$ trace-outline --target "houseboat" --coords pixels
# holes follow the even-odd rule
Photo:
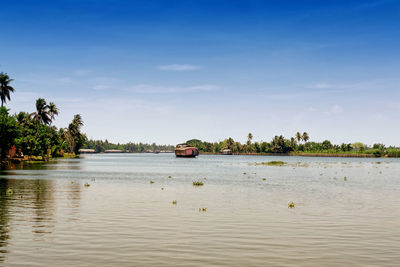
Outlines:
[[[186,144],[178,144],[175,149],[175,153],[176,157],[195,157],[198,155],[199,155],[198,149],[195,147],[190,146]]]
[[[221,154],[224,155],[232,155],[232,151],[229,149],[223,149],[222,151],[221,149]]]

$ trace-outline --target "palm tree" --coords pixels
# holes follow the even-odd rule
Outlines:
[[[253,138],[252,132],[251,134],[250,132],[247,136],[248,139],[247,144],[248,145],[250,145]]]
[[[302,139],[306,144],[309,139],[309,137],[308,133],[304,132],[302,136]]]
[[[31,117],[37,122],[40,124],[45,124],[47,125],[51,123],[51,119],[49,111],[49,107],[46,102],[45,99],[41,98],[38,98],[36,102],[36,112],[31,113]]]
[[[54,102],[50,102],[48,106],[48,114],[50,115],[51,119],[52,122],[55,118],[55,116],[58,116],[59,112],[59,111]]]
[[[8,84],[14,80],[9,77],[6,73],[1,72],[0,75],[0,92],[1,106],[2,108],[7,99],[10,100],[10,92],[14,92],[16,90]]]
[[[83,122],[82,118],[80,114],[76,114],[78,115],[75,115],[73,120],[72,123],[72,124],[77,131],[80,131],[80,128],[84,125]]]
[[[295,138],[299,143],[302,139],[302,136],[300,132],[297,132]]]
[[[76,114],[78,115],[75,115],[72,121],[69,125],[65,132],[65,138],[70,147],[70,152],[78,153],[80,148],[83,144],[85,137],[80,131],[81,127],[84,125],[80,114]]]

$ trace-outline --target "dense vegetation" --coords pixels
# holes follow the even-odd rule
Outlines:
[[[77,154],[87,137],[80,131],[83,124],[82,118],[79,114],[74,116],[72,121],[67,128],[58,129],[51,124],[59,113],[57,106],[51,101],[48,105],[45,99],[41,98],[37,99],[36,104],[36,111],[31,113],[21,112],[13,115],[9,114],[9,110],[3,105],[10,100],[10,93],[16,90],[9,84],[13,81],[6,73],[0,73],[0,97],[1,101],[0,116],[0,154],[1,158],[5,158],[8,154],[9,149],[14,145],[17,151],[21,151],[24,155],[35,156],[39,156],[39,158],[48,158],[52,156],[61,156],[66,152]]]
[[[377,157],[385,156],[394,157],[400,157],[400,149],[395,147],[387,147],[382,144],[375,144],[370,147],[360,142],[354,143],[343,143],[339,145],[333,144],[328,140],[321,142],[315,142],[309,141],[309,135],[305,132],[301,135],[298,131],[294,137],[286,138],[281,135],[280,136],[276,136],[269,142],[252,142],[253,136],[250,132],[247,137],[247,142],[243,144],[234,140],[231,138],[225,139],[224,141],[211,143],[212,142],[206,142],[196,139],[188,140],[187,144],[197,147],[200,152],[219,153],[224,149],[230,149],[234,153],[245,153],[253,154],[251,153],[268,154],[273,153],[290,154],[313,154],[352,154],[369,155]]]
[[[122,150],[128,152],[140,152],[138,153],[152,151],[150,152],[157,151],[173,151],[174,147],[175,146],[169,145],[158,145],[154,143],[153,144],[135,143],[130,142],[126,144],[116,144],[108,142],[108,140],[103,141],[101,140],[87,140],[85,144],[84,148],[93,149],[97,152],[103,152],[106,150]]]

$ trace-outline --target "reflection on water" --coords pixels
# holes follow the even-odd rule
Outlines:
[[[247,266],[283,265],[287,266],[356,265],[396,266],[400,259],[400,212],[399,187],[400,160],[394,159],[355,159],[243,156],[201,156],[195,159],[178,159],[169,154],[146,154],[108,155],[89,155],[79,159],[60,160],[52,163],[14,166],[0,172],[0,262],[7,266],[85,265],[90,266],[202,266],[206,265]],[[282,160],[288,163],[281,167],[256,165],[255,162]],[[204,186],[194,187],[192,181],[203,181]],[[296,204],[294,210],[287,207],[291,200]]]

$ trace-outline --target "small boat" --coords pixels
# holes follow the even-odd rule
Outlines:
[[[198,149],[195,147],[190,146],[186,144],[178,144],[175,149],[175,153],[176,157],[195,157],[198,155],[199,155]]]

